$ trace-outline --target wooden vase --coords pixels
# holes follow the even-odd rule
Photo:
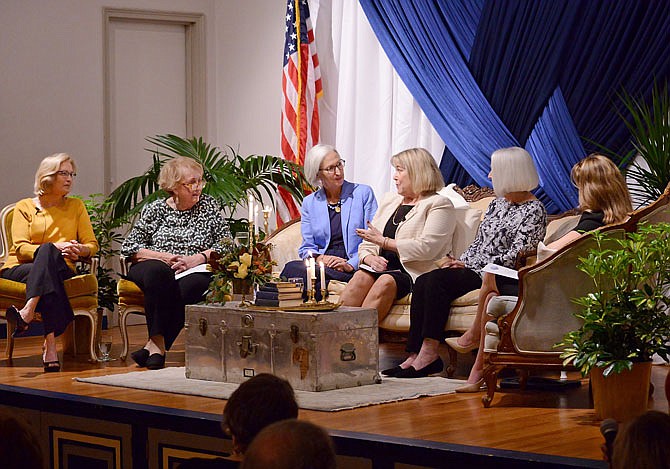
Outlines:
[[[645,412],[648,406],[649,390],[652,362],[643,362],[641,363],[634,363],[633,368],[620,373],[612,373],[607,377],[603,377],[603,368],[594,367],[590,374],[595,411],[597,419],[613,418],[621,423]]]

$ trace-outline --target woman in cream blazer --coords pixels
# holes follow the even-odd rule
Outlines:
[[[377,308],[380,322],[387,314],[394,301],[405,296],[411,292],[414,280],[420,275],[439,267],[435,262],[451,252],[455,221],[452,202],[435,192],[445,185],[434,159],[427,150],[418,148],[406,150],[394,156],[391,161],[395,170],[394,179],[398,194],[386,194],[375,216],[366,229],[358,229],[357,233],[363,240],[358,250],[359,268],[341,295],[342,305]]]

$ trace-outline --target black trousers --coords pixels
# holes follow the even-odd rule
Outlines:
[[[414,284],[410,309],[410,330],[406,348],[408,353],[419,353],[424,338],[430,338],[438,341],[442,340],[452,301],[469,292],[480,288],[482,284],[481,277],[473,270],[466,268],[439,268],[418,277]]]
[[[157,260],[146,260],[132,265],[128,273],[128,278],[135,283],[143,291],[145,300],[145,311],[149,337],[160,335],[164,337],[166,350],[169,350],[184,325],[185,319],[185,305],[198,303],[203,300],[211,279],[211,273],[192,273],[175,281],[173,270],[164,262]]]
[[[45,335],[52,332],[57,336],[61,335],[74,318],[74,314],[66,293],[63,282],[75,275],[65,261],[60,251],[51,243],[45,243],[37,249],[32,263],[24,263],[1,272],[3,278],[26,284],[26,298],[40,297],[36,310],[41,314],[43,322]]]

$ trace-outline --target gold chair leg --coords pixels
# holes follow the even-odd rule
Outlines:
[[[129,349],[129,340],[127,327],[127,321],[129,315],[125,307],[119,307],[119,325],[121,336],[123,346],[120,358],[123,361],[125,361],[128,355]]]

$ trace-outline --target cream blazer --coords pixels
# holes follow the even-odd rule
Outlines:
[[[449,199],[438,194],[434,194],[419,201],[398,226],[395,238],[400,261],[414,281],[420,275],[438,267],[436,261],[451,253],[452,249],[452,239],[456,224],[456,219],[453,205]],[[383,232],[385,226],[403,200],[403,196],[393,193],[387,193],[383,198],[377,211],[372,221],[372,225]],[[381,250],[380,246],[365,240],[359,246],[359,258],[362,263],[366,255],[379,255]]]

